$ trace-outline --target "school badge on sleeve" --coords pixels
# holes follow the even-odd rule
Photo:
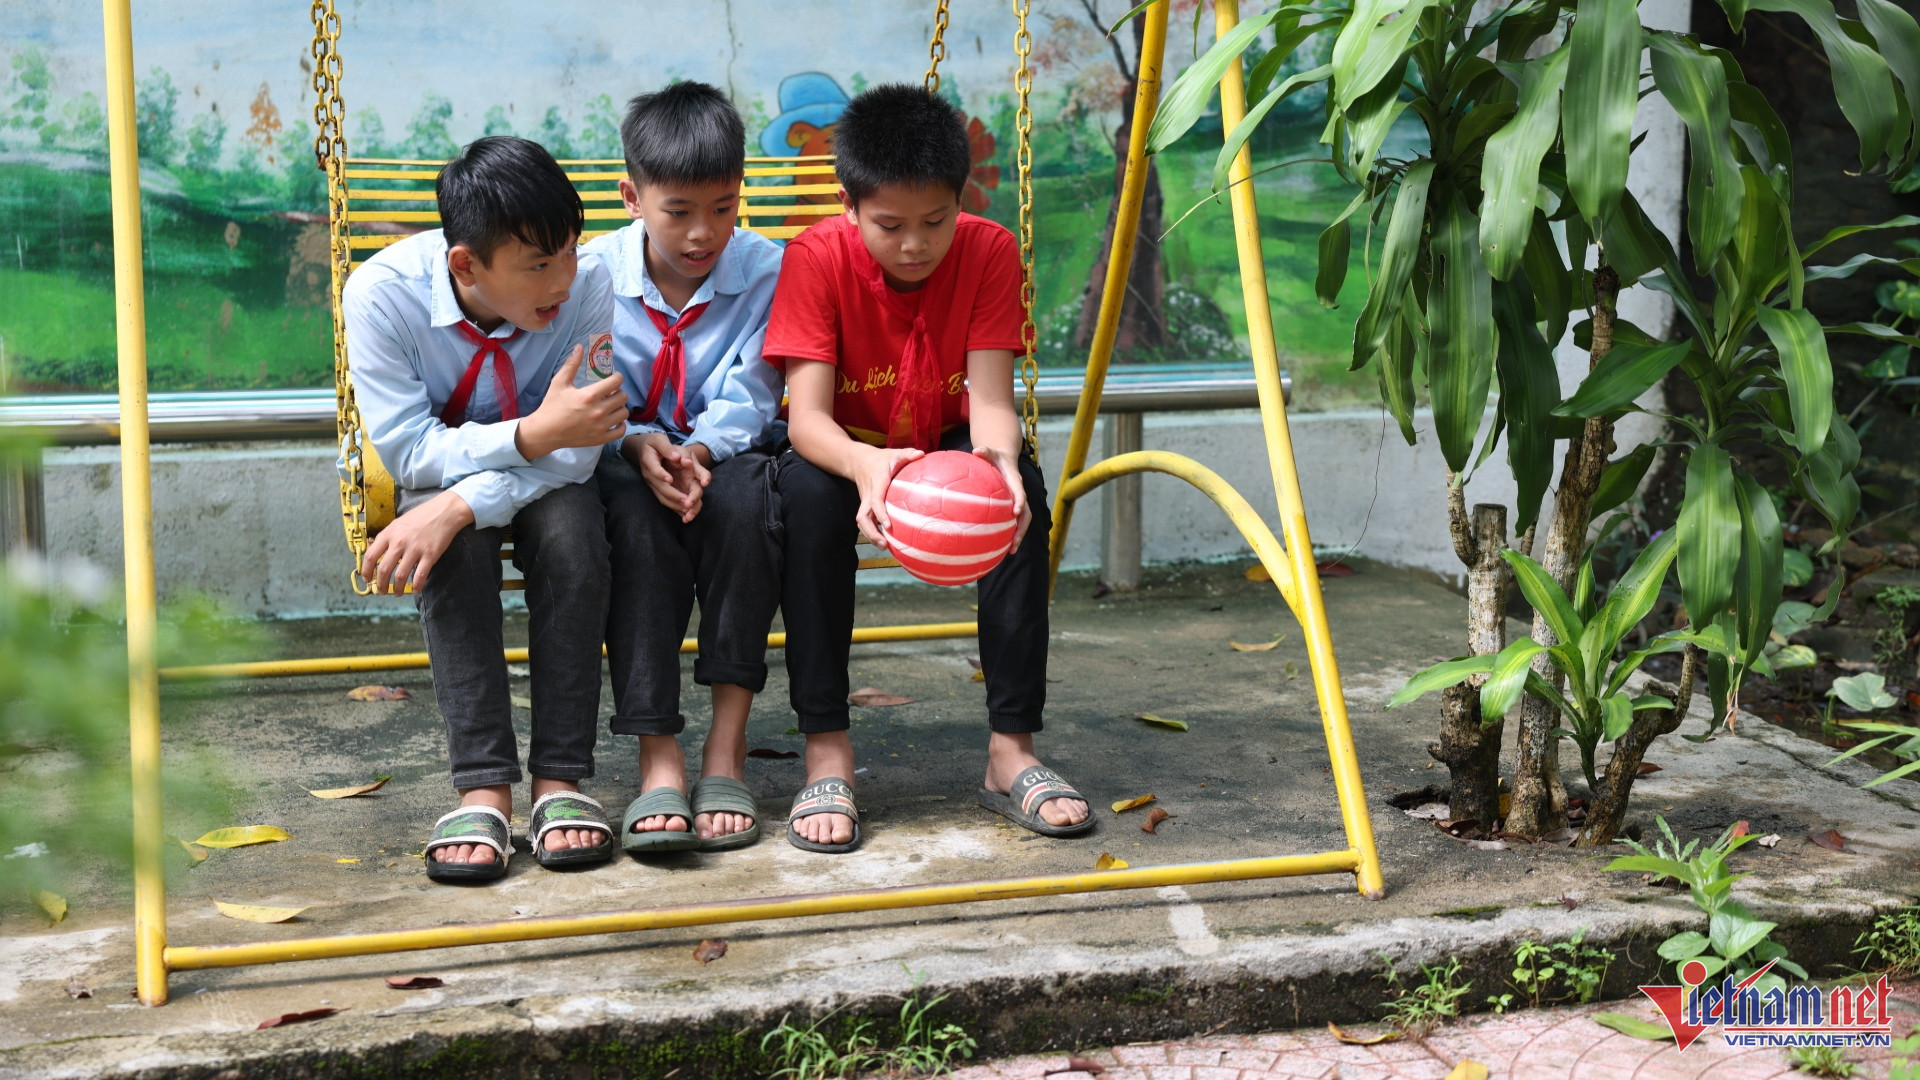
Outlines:
[[[612,375],[615,369],[613,339],[611,333],[601,333],[592,338],[586,352],[585,364],[594,377],[603,379]]]

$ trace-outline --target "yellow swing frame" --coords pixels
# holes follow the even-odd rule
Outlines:
[[[1249,151],[1242,149],[1230,173],[1232,210],[1262,416],[1284,541],[1276,539],[1247,502],[1216,474],[1186,457],[1152,450],[1123,455],[1083,468],[1115,335],[1143,192],[1146,134],[1158,99],[1170,0],[1159,0],[1147,9],[1131,141],[1099,320],[1057,500],[1051,559],[1057,567],[1075,501],[1108,480],[1134,472],[1158,471],[1189,481],[1220,506],[1248,540],[1304,630],[1348,847],[1337,851],[993,880],[850,891],[222,946],[169,945],[166,923],[159,692],[140,194],[135,122],[131,0],[103,0],[115,269],[134,835],[136,986],[141,1003],[165,1004],[170,972],[736,922],[1324,873],[1352,873],[1362,895],[1379,899],[1384,889],[1298,486],[1286,418],[1258,235]],[[1229,130],[1246,114],[1243,75],[1236,61],[1221,84],[1223,127]],[[1213,0],[1217,35],[1238,24],[1238,0]],[[1021,21],[1015,43],[1026,83],[1028,0],[1012,0]],[[1022,174],[1025,183],[1031,116],[1021,110]],[[338,77],[336,53],[316,57]],[[329,0],[313,0],[316,13],[332,14]]]

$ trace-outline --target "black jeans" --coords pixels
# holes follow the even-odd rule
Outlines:
[[[853,481],[827,473],[789,449],[775,463],[786,555],[782,604],[787,634],[786,658],[792,702],[800,731],[807,734],[845,730],[850,726],[848,660],[854,619],[858,493]],[[1036,463],[1024,453],[1018,462],[1033,520],[1020,546],[977,583],[980,660],[987,691],[988,723],[993,732],[1015,734],[1041,731],[1046,692],[1049,575],[1048,542],[1051,520],[1044,479]],[[971,450],[968,432],[961,427],[942,440],[942,450]]]
[[[553,490],[520,510],[511,523],[514,565],[524,574],[529,612],[532,722],[526,770],[536,777],[577,781],[591,776],[599,706],[601,629],[605,621],[609,580],[608,547],[596,488],[591,480]],[[502,628],[502,529],[467,526],[457,534],[416,596],[438,704],[446,725],[453,786],[457,789],[516,783],[522,779],[513,724]],[[397,509],[403,515],[441,493],[438,489],[401,491]]]
[[[715,465],[698,515],[688,524],[659,502],[636,469],[625,458],[604,454],[596,471],[612,553],[611,600],[606,623],[606,637],[616,705],[609,727],[614,734],[677,735],[686,725],[680,709],[680,647],[697,596],[701,610],[694,678],[699,685],[732,684],[759,694],[767,682],[767,635],[780,599],[781,554],[769,521],[770,457],[764,450],[748,450]]]

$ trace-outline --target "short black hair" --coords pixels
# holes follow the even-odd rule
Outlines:
[[[897,83],[876,85],[853,98],[840,115],[833,132],[836,176],[854,205],[883,186],[950,187],[958,197],[964,190],[972,170],[971,148],[962,115],[952,104],[919,86]]]
[[[475,140],[444,166],[436,182],[436,198],[447,245],[466,245],[484,265],[511,238],[552,256],[575,242],[584,225],[583,205],[577,190],[552,155],[540,144],[514,136],[489,136]]]
[[[620,133],[629,177],[638,185],[663,183],[692,185],[736,181],[743,177],[745,161],[745,132],[741,115],[722,91],[705,82],[683,81],[630,99]]]

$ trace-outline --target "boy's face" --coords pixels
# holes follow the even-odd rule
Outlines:
[[[847,210],[849,219],[856,224],[867,249],[881,267],[888,284],[898,291],[915,291],[934,273],[948,252],[954,237],[959,204],[955,192],[944,186],[921,186],[884,185]],[[842,201],[851,203],[843,189]]]
[[[628,214],[644,223],[647,240],[647,267],[656,282],[695,286],[709,274],[734,233],[741,178],[698,184],[652,183],[641,185],[626,177],[618,183]]]
[[[545,253],[513,237],[496,249],[488,261],[482,261],[464,244],[455,244],[449,251],[449,269],[459,287],[461,303],[478,323],[501,319],[527,330],[544,330],[557,316],[561,304],[567,300],[577,271],[576,235],[557,253]]]

